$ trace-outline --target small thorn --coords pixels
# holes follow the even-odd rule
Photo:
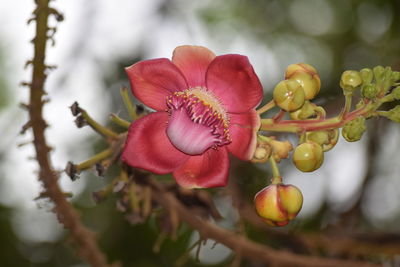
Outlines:
[[[42,192],[35,198],[33,199],[36,201],[42,199],[49,198],[48,194],[46,193],[48,192]]]
[[[42,104],[46,104],[50,102],[50,98],[46,98],[42,100]],[[44,95],[47,95],[47,93],[44,93]]]
[[[56,43],[55,40],[52,35],[48,35],[47,38],[51,43],[51,46],[55,46]]]
[[[19,144],[18,142],[17,147],[22,147],[26,145],[28,145],[34,142],[32,141],[28,141],[20,143]]]
[[[73,116],[78,116],[81,112],[81,110],[78,103],[76,101],[69,107],[71,111]]]
[[[52,70],[56,69],[58,67],[55,65],[46,65],[45,67],[46,69],[51,71]]]
[[[29,24],[31,23],[37,19],[36,16],[34,16],[30,18],[27,20],[27,25],[31,25]]]
[[[27,69],[29,65],[33,65],[33,60],[27,60],[24,66],[24,69]]]
[[[25,103],[21,103],[19,104],[20,108],[27,110],[29,110],[30,106],[30,105]]]
[[[30,120],[23,125],[21,130],[20,131],[21,136],[22,134],[26,134],[25,133],[28,129],[32,127],[32,123]]]
[[[22,86],[27,87],[31,87],[31,83],[30,82],[22,81],[22,83],[21,81],[19,85]]]
[[[53,8],[49,8],[49,13],[54,15],[56,20],[59,22],[63,21],[64,19],[63,13],[62,15],[60,12]]]

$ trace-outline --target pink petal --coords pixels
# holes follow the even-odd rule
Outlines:
[[[205,78],[207,69],[212,60],[215,58],[215,54],[207,48],[199,46],[192,46],[187,45],[183,46],[176,47],[173,53],[172,61],[182,72],[186,78],[188,83],[189,87],[193,87],[200,86],[205,87]]]
[[[207,150],[203,155],[196,156],[192,156],[181,166],[173,172],[173,175],[178,184],[183,187],[192,188],[208,188],[225,186],[228,180],[229,160],[228,154],[225,148],[223,147],[217,150],[211,149]]]
[[[163,58],[141,61],[127,68],[126,71],[129,78],[133,94],[145,105],[158,111],[166,110],[166,97],[176,91],[181,91],[188,88],[186,80],[181,72],[169,59]]]
[[[147,170],[159,174],[163,174],[170,173],[187,160],[190,157],[176,149],[170,142],[166,134],[166,126],[168,118],[168,114],[165,112],[156,112],[143,117],[132,123],[129,129],[127,140],[122,155],[122,160],[130,166]]]
[[[206,74],[206,78],[207,88],[215,94],[221,101],[227,110],[228,112],[237,113],[245,112],[257,106],[261,102],[263,94],[262,86],[249,61],[246,56],[232,54],[228,55],[217,56],[211,63]]]
[[[260,118],[255,110],[251,110],[251,111],[247,113],[237,114],[230,114],[230,128],[229,128],[232,140],[232,143],[227,146],[228,151],[238,158],[242,160],[250,160],[254,153],[256,146],[257,136],[257,132],[260,126]]]

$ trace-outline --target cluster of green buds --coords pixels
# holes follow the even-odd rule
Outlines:
[[[296,217],[302,206],[303,197],[299,189],[292,185],[285,185],[282,180],[277,165],[281,160],[289,157],[293,147],[290,142],[277,140],[274,136],[265,136],[269,132],[281,132],[298,133],[299,141],[292,154],[292,160],[297,169],[303,172],[312,172],[320,168],[324,160],[324,153],[330,150],[337,144],[339,136],[339,128],[342,128],[342,134],[346,141],[352,142],[360,140],[366,129],[366,120],[375,116],[382,116],[396,122],[400,122],[400,104],[389,110],[377,110],[385,103],[400,100],[400,72],[379,66],[372,69],[365,68],[359,71],[349,70],[343,72],[340,83],[345,99],[345,104],[340,114],[332,118],[327,118],[324,108],[311,102],[320,91],[321,83],[319,76],[315,68],[305,63],[299,63],[288,66],[285,72],[285,79],[276,85],[273,92],[273,100],[258,110],[259,115],[276,106],[280,108],[279,112],[271,119],[261,119],[261,131],[258,136],[257,147],[252,162],[263,163],[269,161],[273,174],[272,183],[257,193],[254,200],[257,214],[268,224],[274,226],[284,226]],[[356,106],[355,110],[351,110],[351,102],[358,89],[361,100]],[[290,119],[283,120],[286,113]]]
[[[373,69],[365,68],[359,71],[350,70],[343,73],[342,75],[340,84],[346,97],[347,107],[346,113],[350,108],[351,98],[359,88],[360,90],[361,101],[355,106],[359,110],[366,110],[370,111],[355,117],[345,123],[342,130],[342,135],[347,141],[352,142],[360,140],[366,129],[366,119],[367,119],[373,116],[383,116],[396,122],[399,122],[400,114],[398,106],[388,111],[378,111],[377,109],[384,103],[394,101],[400,99],[400,88],[399,84],[400,78],[400,72],[394,71],[389,67],[376,66]]]

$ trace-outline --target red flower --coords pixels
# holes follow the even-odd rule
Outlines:
[[[175,49],[171,60],[164,58],[142,61],[130,66],[126,70],[129,77],[133,94],[146,105],[157,111],[139,119],[131,124],[122,157],[123,161],[132,166],[144,169],[157,174],[173,173],[175,179],[182,187],[210,187],[225,186],[227,182],[229,165],[228,151],[242,160],[248,160],[252,157],[256,143],[256,132],[260,125],[260,119],[254,108],[260,103],[262,96],[262,86],[247,57],[234,54],[218,56],[206,48],[198,46],[180,46]]]

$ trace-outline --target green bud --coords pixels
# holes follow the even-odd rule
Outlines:
[[[341,77],[340,85],[344,91],[352,91],[362,83],[362,79],[359,73],[359,72],[352,70],[348,70],[344,72],[343,73]]]
[[[400,81],[400,72],[398,71],[393,71],[392,74],[392,80],[395,82]]]
[[[303,88],[301,84],[295,80],[283,80],[276,85],[274,89],[273,96],[274,101],[280,108],[286,111],[293,111],[299,109],[304,104],[305,100],[305,93]]]
[[[384,78],[385,70],[386,69],[381,66],[377,66],[373,68],[374,78],[375,76],[375,81],[378,83],[382,83],[382,82]]]
[[[386,117],[391,120],[395,122],[400,123],[400,105],[397,105],[396,107],[388,111],[387,112],[385,116]]]
[[[342,134],[345,139],[349,142],[354,142],[360,140],[362,136],[366,129],[365,122],[365,118],[363,117],[357,117],[357,118],[345,124],[342,130]]]
[[[390,67],[386,67],[385,70],[383,78],[383,82],[382,84],[383,90],[383,94],[387,94],[385,93],[390,89],[393,84],[392,75],[392,71]]]
[[[400,86],[398,86],[392,90],[391,95],[393,96],[395,100],[400,100]]]
[[[372,70],[368,68],[363,68],[365,69],[360,70],[360,75],[363,81],[364,86],[365,85],[367,85],[371,84],[371,83],[373,79],[373,74]]]
[[[369,99],[374,99],[378,95],[379,91],[374,84],[365,84],[367,85],[363,85],[361,91],[362,97]]]

